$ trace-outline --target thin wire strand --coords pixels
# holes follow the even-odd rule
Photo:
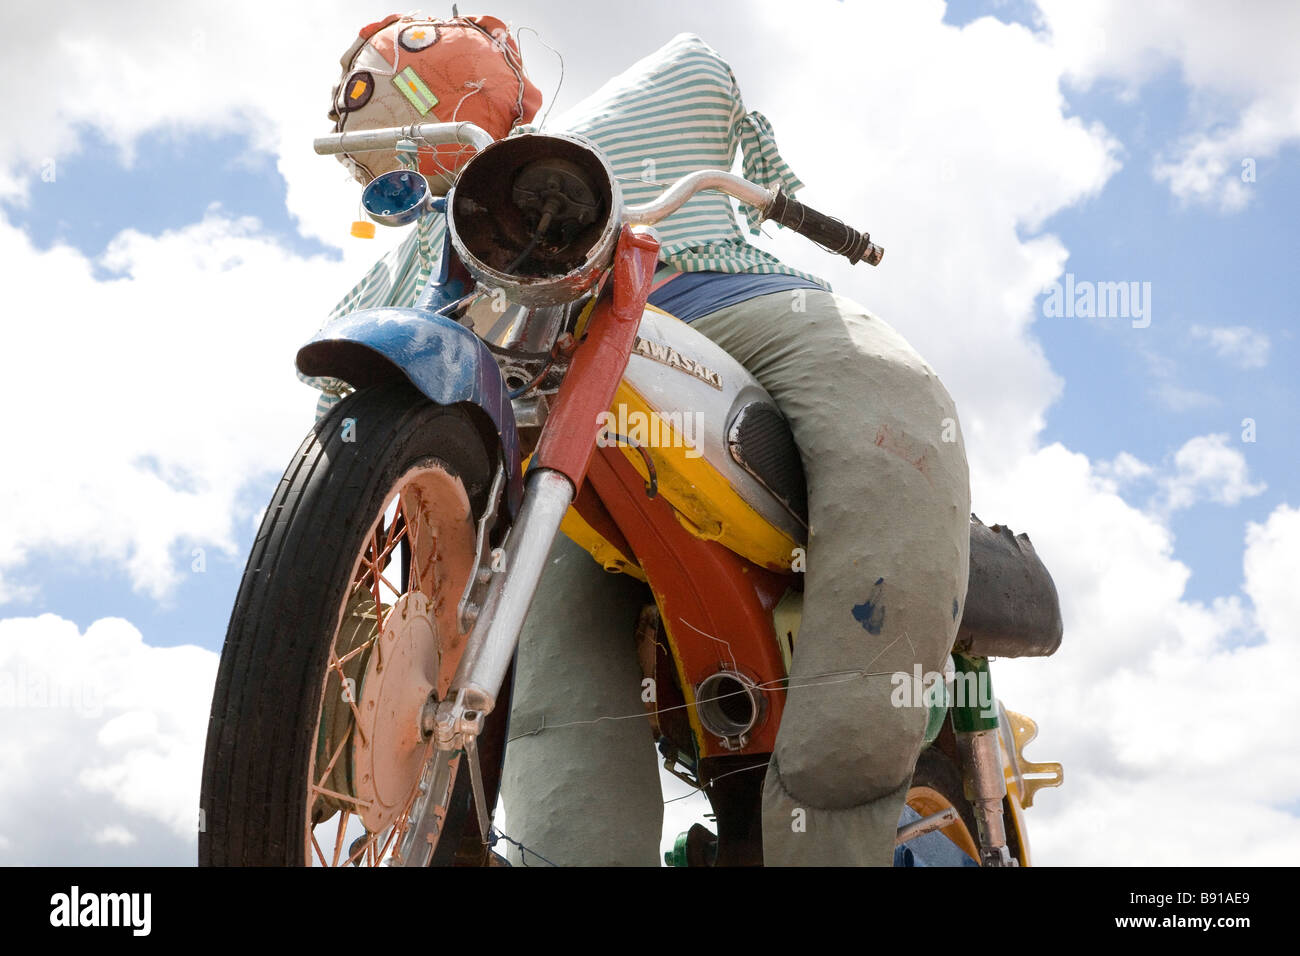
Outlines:
[[[504,840],[517,847],[521,852],[521,861],[524,867],[528,866],[526,854],[531,854],[550,866],[558,868],[557,864],[504,833],[496,827],[492,827],[489,832],[491,837],[490,846],[494,846],[498,840]]]
[[[649,185],[667,188],[671,183],[637,177],[616,176],[613,178],[622,183],[627,183]]]
[[[554,48],[545,43],[537,30],[531,27],[520,27],[516,32],[516,42],[519,48],[521,64],[523,59],[522,36],[524,32],[532,32],[539,43],[554,54],[559,62],[560,70],[560,75],[554,91],[541,121],[537,127],[539,133],[543,130],[550,113],[554,106],[562,87],[565,75],[564,57]]]
[[[829,672],[794,679],[788,676],[753,685],[756,689],[765,690],[813,687],[839,683],[876,676],[893,676],[897,671],[885,671],[854,670]],[[594,718],[547,725],[545,721],[537,728],[509,738],[507,743],[525,736],[535,736],[545,729],[558,729],[575,726],[591,725],[606,721],[645,718],[650,715],[642,711],[634,714],[601,716]],[[700,699],[693,702],[665,708],[655,708],[653,716],[700,705],[740,694],[747,694],[748,690],[742,689],[713,697]],[[905,631],[875,654],[867,664],[868,668],[902,639],[912,646],[910,639]],[[822,678],[839,678],[834,680],[822,680]]]
[[[711,778],[708,783],[700,786],[686,794],[663,801],[664,805],[702,794],[717,781],[731,775],[761,768],[766,769],[771,761],[766,761],[729,771]]]
[[[684,619],[680,621],[686,626],[697,633],[711,640],[726,646],[728,654],[731,660],[731,666],[733,670],[738,670],[738,666],[730,642],[707,633]],[[719,665],[725,665],[725,661],[718,661]]]
[[[615,715],[605,715],[594,718],[553,724],[542,723],[539,727],[510,737],[507,743],[528,736],[534,736],[545,730],[553,730],[576,726],[591,725],[606,721],[641,719],[701,705],[741,694],[747,694],[748,690],[741,689],[712,697],[698,699],[694,702],[662,708],[657,708],[652,712],[643,711],[631,714]],[[893,676],[894,671],[871,672],[855,671],[829,672],[796,680],[787,677],[753,685],[758,690],[785,689],[823,686],[876,676]],[[820,680],[831,677],[838,678],[834,680]]]

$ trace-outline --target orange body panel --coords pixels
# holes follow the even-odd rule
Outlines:
[[[674,657],[701,757],[772,752],[785,700],[785,666],[774,631],[772,610],[792,581],[792,575],[774,573],[751,563],[716,542],[697,538],[678,522],[671,506],[661,498],[648,498],[644,480],[618,448],[600,448],[592,460],[587,477],[591,487],[644,572],[654,594]],[[694,706],[696,686],[721,669],[739,669],[763,689],[765,708],[744,749],[725,749],[718,738],[703,731]]]

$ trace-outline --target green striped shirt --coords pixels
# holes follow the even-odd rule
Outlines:
[[[746,112],[730,66],[695,34],[680,34],[659,50],[630,67],[556,120],[557,128],[590,138],[606,154],[629,205],[650,201],[680,177],[699,169],[731,169],[739,150],[746,179],[792,193],[803,186],[779,154],[770,124],[759,112]],[[683,272],[710,271],[801,276],[829,289],[826,281],[788,266],[745,240],[730,197],[711,191],[697,194],[669,218],[655,225],[661,243],[660,262]],[[430,214],[417,223],[405,240],[379,261],[330,313],[329,319],[363,308],[413,305],[435,267],[445,231],[443,217]],[[324,413],[348,388],[336,379],[305,379],[324,391],[318,413]],[[760,210],[742,206],[750,233],[758,234]]]

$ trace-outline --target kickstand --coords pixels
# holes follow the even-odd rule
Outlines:
[[[468,734],[464,740],[463,748],[469,763],[472,791],[483,843],[489,846],[491,827],[477,745],[477,737]]]

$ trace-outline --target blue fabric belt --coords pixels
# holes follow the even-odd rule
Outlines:
[[[680,273],[651,293],[649,303],[688,323],[702,316],[758,296],[801,288],[822,290],[822,286],[798,276],[779,274],[728,273],[712,271]],[[671,269],[658,271],[656,281],[672,273]]]

